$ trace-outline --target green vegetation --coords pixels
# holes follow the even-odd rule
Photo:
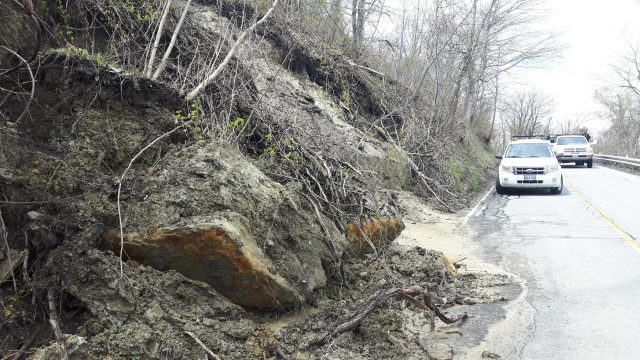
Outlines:
[[[113,60],[105,58],[103,54],[98,52],[96,53],[91,53],[86,49],[82,48],[70,47],[68,48],[62,48],[54,49],[53,51],[59,54],[66,56],[72,57],[76,57],[89,60],[99,66],[104,67],[119,67],[117,60]]]
[[[476,136],[472,134],[467,134],[468,141],[464,149],[460,149],[457,156],[446,163],[445,167],[452,187],[456,193],[465,193],[475,191],[484,183],[489,171],[494,165],[493,149]]]
[[[229,122],[222,127],[226,130],[228,130],[233,129],[240,125],[244,124],[246,121],[247,120],[242,117],[238,117],[234,120]]]
[[[205,123],[201,116],[201,109],[200,104],[196,101],[192,101],[189,105],[188,109],[184,111],[180,109],[176,110],[175,117],[177,121],[179,126],[187,128],[191,136],[196,140],[204,140],[206,135],[205,130]]]

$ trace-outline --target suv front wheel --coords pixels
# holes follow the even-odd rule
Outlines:
[[[500,184],[499,178],[496,179],[495,188],[497,193],[501,195],[505,194],[507,193],[505,188]]]
[[[550,188],[550,192],[553,194],[561,194],[563,187],[563,178],[561,177],[560,185],[558,187],[554,187]]]

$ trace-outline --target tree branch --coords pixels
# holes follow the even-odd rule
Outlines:
[[[167,0],[164,10],[159,23],[152,49],[151,50],[151,54],[148,62],[145,68],[145,76],[150,77],[152,73],[153,65],[155,60],[157,49],[159,45],[163,30],[170,8],[172,0]]]
[[[152,80],[156,80],[162,73],[166,67],[170,54],[174,46],[179,33],[186,17],[186,15],[191,4],[192,0],[188,0],[184,8],[178,23],[174,31],[170,42],[168,46],[158,67],[152,76]]]
[[[203,81],[199,84],[190,92],[186,96],[187,101],[191,101],[203,93],[206,87],[212,83],[220,74],[224,68],[229,62],[248,34],[254,31],[254,29],[265,21],[271,14],[280,0],[275,0],[273,4],[261,19],[242,32],[223,60],[213,72]]]

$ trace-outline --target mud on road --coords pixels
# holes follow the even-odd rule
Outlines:
[[[504,316],[503,306],[508,300],[517,298],[522,291],[515,278],[473,256],[466,228],[457,217],[433,211],[416,198],[406,193],[400,193],[398,207],[405,220],[406,228],[401,235],[391,246],[376,254],[369,254],[363,259],[349,259],[344,271],[349,275],[348,286],[329,286],[313,305],[265,325],[277,340],[281,350],[299,360],[326,357],[336,359],[368,359],[373,358],[408,359],[441,359],[467,358],[471,350],[475,351],[491,325]],[[430,329],[432,314],[400,301],[391,300],[378,308],[354,330],[337,336],[321,348],[311,345],[321,335],[331,330],[364,304],[372,293],[383,288],[412,286],[418,285],[429,289],[433,300],[450,318],[465,312],[470,316],[461,322],[449,325],[437,320],[435,330]],[[485,357],[500,356],[484,348],[479,355]]]

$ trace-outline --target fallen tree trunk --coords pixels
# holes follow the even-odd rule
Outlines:
[[[394,298],[398,300],[405,300],[418,307],[432,312],[442,321],[447,324],[455,323],[468,317],[467,313],[463,313],[454,318],[450,318],[443,314],[432,302],[428,289],[417,286],[412,286],[404,288],[395,288],[378,290],[369,297],[364,305],[351,315],[348,319],[336,326],[334,330],[316,339],[311,345],[319,346],[326,343],[336,336],[344,332],[354,329],[374,310],[381,304],[389,299]],[[432,315],[431,328],[433,330],[435,326],[435,317]],[[421,300],[414,297],[421,295]]]

